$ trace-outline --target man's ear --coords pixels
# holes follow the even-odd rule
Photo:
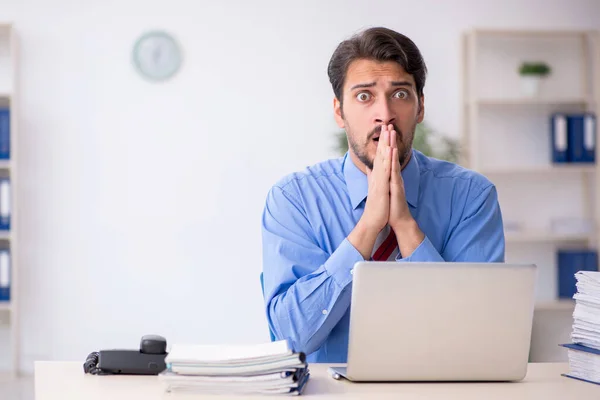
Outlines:
[[[341,102],[335,97],[333,101],[334,111],[334,115],[337,125],[341,128],[345,128],[342,106]]]
[[[424,117],[424,107],[425,109],[424,100],[424,96],[421,96],[419,100],[418,112],[417,117],[417,123],[421,123],[423,121]]]

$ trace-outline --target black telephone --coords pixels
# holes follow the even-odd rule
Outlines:
[[[136,375],[156,375],[166,369],[165,358],[167,356],[166,347],[166,339],[158,335],[146,335],[142,337],[139,350],[103,350],[89,354],[84,364],[84,373],[88,373],[96,375],[111,375],[115,374]]]

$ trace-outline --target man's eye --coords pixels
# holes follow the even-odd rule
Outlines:
[[[404,90],[400,90],[400,91],[395,92],[394,97],[401,99],[406,99],[408,96],[408,92]]]
[[[359,92],[356,97],[358,101],[363,102],[367,101],[370,99],[370,95],[368,93],[364,92]]]

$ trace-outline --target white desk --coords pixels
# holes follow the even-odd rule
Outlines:
[[[546,400],[585,399],[600,399],[600,386],[563,377],[559,374],[568,371],[568,364],[558,363],[529,364],[527,377],[523,381],[515,383],[354,383],[343,380],[337,381],[330,377],[325,364],[310,364],[311,376],[302,397],[321,399],[364,399],[375,398],[408,400],[413,399],[455,399],[466,400],[475,399],[500,400],[542,399]],[[81,362],[35,362],[35,400],[110,400],[199,399],[216,397],[194,394],[165,393],[162,385],[156,376],[100,376],[84,375]],[[249,399],[289,398],[294,396],[253,396],[231,396],[236,399]]]

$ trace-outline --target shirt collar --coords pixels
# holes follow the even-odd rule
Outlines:
[[[368,192],[368,184],[366,175],[355,165],[348,152],[346,154],[343,163],[343,171],[351,202],[353,209],[357,208],[367,196]],[[417,202],[419,194],[420,174],[419,164],[413,149],[409,162],[402,171],[402,175],[404,182],[406,196],[408,204],[415,208],[417,207]]]

